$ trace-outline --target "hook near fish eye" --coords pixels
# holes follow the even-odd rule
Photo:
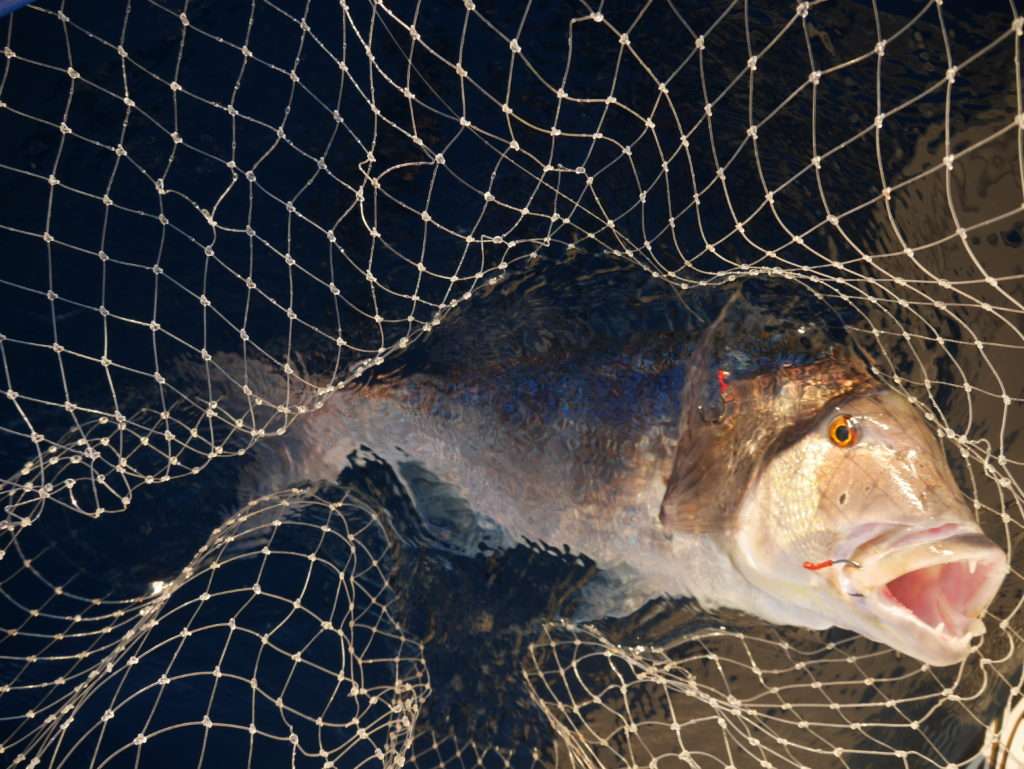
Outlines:
[[[723,369],[719,369],[716,373],[717,380],[721,397],[723,401],[727,402],[731,400],[731,397],[728,392],[730,386],[728,380],[732,373]]]
[[[833,444],[841,448],[847,448],[855,444],[857,437],[857,430],[850,422],[849,418],[844,415],[840,415],[833,419],[828,428],[828,435]]]
[[[733,402],[733,396],[730,390],[729,379],[732,373],[724,369],[718,369],[715,373],[717,384],[717,394],[710,394],[706,402],[697,406],[698,411],[703,421],[710,424],[720,423],[725,417],[727,409]]]

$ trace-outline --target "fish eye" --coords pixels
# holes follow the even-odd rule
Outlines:
[[[857,432],[855,427],[850,423],[849,418],[845,415],[839,415],[833,419],[828,428],[828,435],[833,444],[841,448],[847,448],[853,445],[857,439]]]

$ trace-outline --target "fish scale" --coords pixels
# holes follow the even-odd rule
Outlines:
[[[650,278],[636,270],[607,270],[587,274],[586,260],[552,268],[531,284],[530,274],[519,277],[517,294],[496,288],[461,307],[444,328],[389,367],[336,394],[282,440],[296,477],[333,479],[348,457],[365,446],[396,469],[444,545],[472,550],[482,542],[540,542],[589,556],[612,577],[608,595],[594,595],[576,618],[627,614],[658,595],[695,597],[706,608],[729,607],[781,624],[817,628],[839,625],[936,664],[952,664],[968,653],[978,614],[988,605],[1007,571],[1006,554],[980,536],[944,457],[923,417],[899,395],[869,375],[870,363],[845,338],[830,309],[807,294],[782,294],[763,280],[702,297],[711,321],[688,311],[669,284],[652,285]],[[905,578],[921,599],[895,594],[885,586],[903,575],[937,565],[936,556],[919,549],[947,535],[950,550],[936,569]],[[965,596],[945,588],[948,572],[975,561],[979,572]],[[839,447],[830,436],[830,423],[841,417],[854,437]],[[559,311],[569,290],[579,313]],[[933,607],[943,606],[945,625],[937,627]],[[635,326],[605,319],[635,317]]]

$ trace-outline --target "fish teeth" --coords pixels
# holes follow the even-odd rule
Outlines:
[[[972,576],[975,572],[977,567],[977,561],[974,559],[970,559],[968,563],[969,572]]]
[[[945,632],[945,622],[941,621],[936,625],[934,627],[935,631],[940,634]]]

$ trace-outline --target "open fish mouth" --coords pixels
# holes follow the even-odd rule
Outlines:
[[[892,528],[858,547],[851,556],[856,565],[845,569],[842,579],[848,592],[864,600],[883,623],[889,623],[891,632],[905,637],[902,647],[919,658],[934,664],[951,664],[966,656],[970,639],[985,632],[982,616],[996,595],[1009,569],[1006,553],[976,530],[959,524],[946,524],[925,529]],[[895,646],[890,639],[878,638]]]

